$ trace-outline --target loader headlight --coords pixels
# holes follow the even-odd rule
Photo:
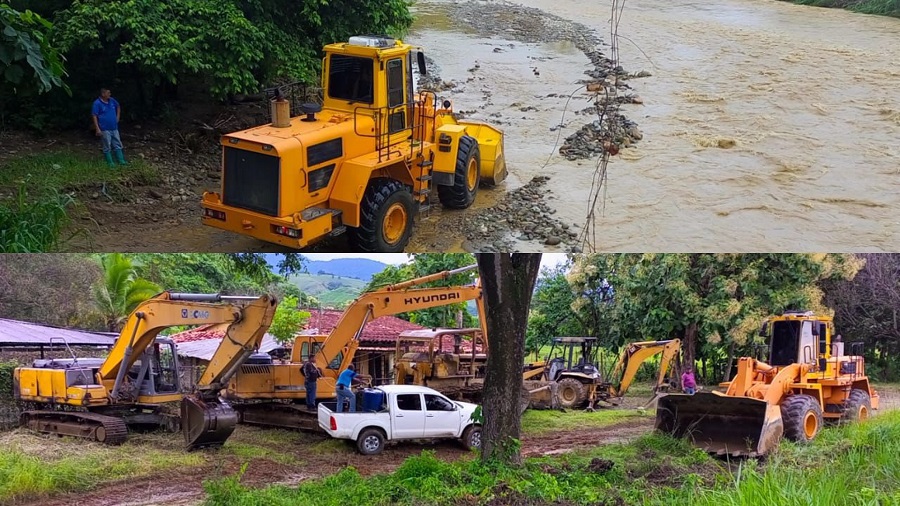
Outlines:
[[[226,215],[224,212],[207,208],[204,210],[206,217],[212,218],[224,221],[226,220]]]

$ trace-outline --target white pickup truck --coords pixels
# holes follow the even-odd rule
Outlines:
[[[366,391],[364,402],[357,402],[357,411],[353,413],[344,412],[340,413],[335,412],[336,402],[321,403],[318,407],[318,425],[334,438],[354,440],[359,452],[365,455],[379,454],[383,449],[386,441],[410,439],[460,439],[465,446],[471,448],[481,448],[481,426],[471,418],[477,407],[475,404],[452,401],[431,388],[411,385],[385,385]]]

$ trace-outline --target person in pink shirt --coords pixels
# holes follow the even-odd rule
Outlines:
[[[696,382],[694,374],[691,367],[687,367],[682,375],[681,379],[682,385],[682,389],[684,393],[692,395],[696,392]]]

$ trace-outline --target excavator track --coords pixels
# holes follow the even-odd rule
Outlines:
[[[254,425],[295,429],[306,431],[320,432],[321,430],[318,425],[318,416],[316,411],[308,411],[304,404],[293,404],[274,402],[263,402],[234,405],[235,409],[240,413],[240,423]]]
[[[22,426],[38,432],[54,434],[61,436],[70,436],[88,439],[109,445],[117,445],[122,443],[126,440],[128,431],[125,422],[120,418],[86,412],[69,411],[32,410],[21,413],[20,421]]]

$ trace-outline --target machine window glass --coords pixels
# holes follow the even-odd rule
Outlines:
[[[397,396],[397,406],[399,410],[408,411],[421,411],[422,408],[421,403],[421,394],[403,394]]]
[[[454,411],[455,407],[453,403],[443,397],[430,394],[425,394],[425,403],[427,411]]]
[[[328,367],[330,369],[336,370],[340,368],[343,358],[343,352],[339,352],[335,357],[329,364]]]
[[[307,342],[303,342],[301,346],[301,358],[304,362],[309,360],[309,343]]]
[[[392,108],[400,106],[404,103],[403,68],[403,60],[400,58],[388,60],[387,68],[388,106]]]
[[[352,102],[373,103],[373,63],[371,59],[360,57],[337,54],[332,54],[329,61],[328,96],[332,98],[347,100]]]

